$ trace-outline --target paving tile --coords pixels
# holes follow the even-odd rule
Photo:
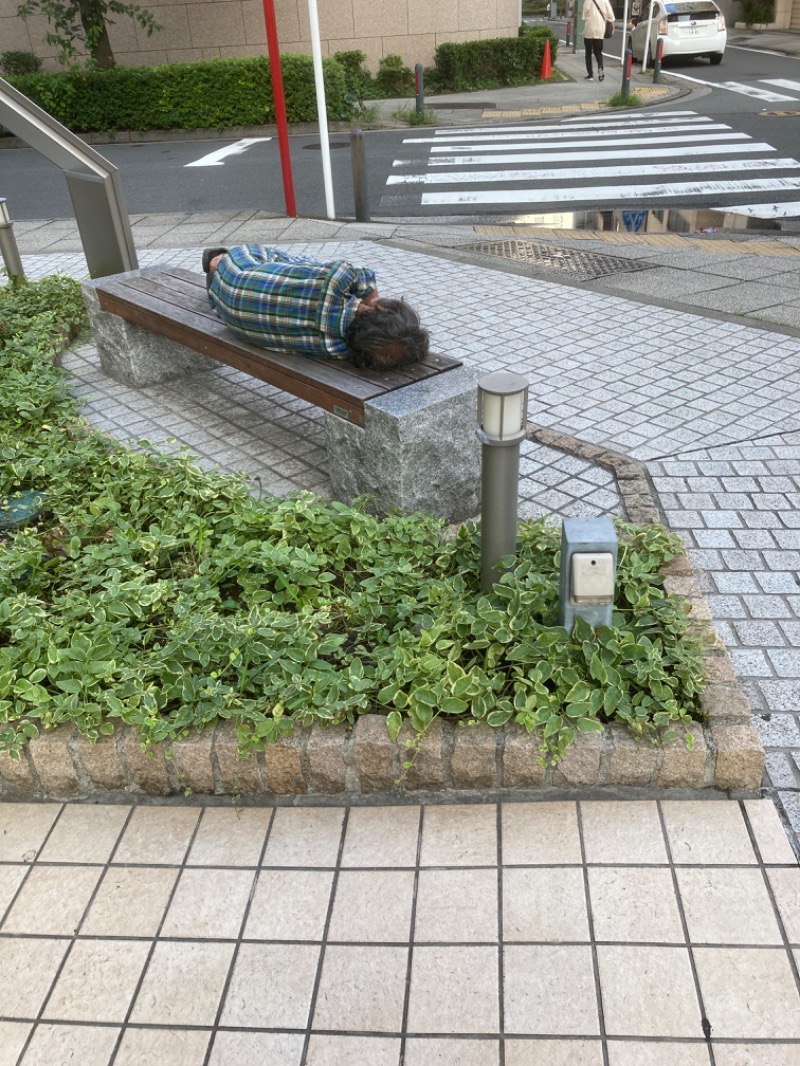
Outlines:
[[[610,1035],[621,1035],[645,1037],[702,1037],[701,1018],[687,949],[680,947],[625,946],[599,945],[597,950],[606,1032]]]
[[[158,931],[171,893],[178,875],[178,869],[162,867],[120,867],[112,866],[107,869],[80,930],[82,936],[154,937]]]
[[[280,1066],[300,1066],[305,1038],[303,1034],[271,1033],[261,1033],[242,1031],[221,1031],[216,1034],[208,1066]],[[307,1066],[311,1066],[311,1059],[307,1058]],[[192,1062],[185,1066],[195,1066]]]
[[[321,1030],[388,1033],[398,1033],[401,1028],[409,949],[379,945],[348,946],[332,945],[326,948],[312,1023],[314,1029]]]
[[[0,866],[0,924],[6,911],[10,906],[18,889],[30,868],[26,865],[12,865]]]
[[[253,808],[236,809],[208,807],[203,810],[201,820],[187,859],[187,866],[257,866],[261,855],[264,839],[272,813],[269,809]]]
[[[595,867],[588,870],[589,890],[595,937],[598,941],[621,941],[663,943],[684,943],[684,935],[671,873],[668,868]]]
[[[334,876],[332,871],[312,870],[290,870],[270,869],[259,872],[243,938],[257,940],[323,940]]]
[[[328,937],[329,941],[385,942],[408,942],[411,935],[411,918],[414,893],[414,875],[412,871],[392,870],[351,870],[339,872]]]
[[[497,808],[493,805],[445,805],[424,807],[420,866],[491,866],[497,864]]]
[[[61,804],[50,803],[40,804],[10,803],[0,805],[0,862],[30,863],[35,859],[61,809]]]
[[[206,942],[157,942],[146,971],[129,1020],[134,1023],[162,1025],[172,1027],[213,1025],[215,1020],[234,949],[234,944]]]
[[[707,1017],[713,1028],[713,1035],[741,1040],[756,1039],[797,1039],[800,1035],[800,1000],[786,953],[782,948],[694,948],[694,957]]]
[[[35,867],[30,873],[8,914],[2,926],[2,933],[21,933],[47,935],[74,935],[102,872],[100,867],[71,867],[69,873],[69,891],[64,891],[65,877],[63,869],[59,867]]]
[[[5,1017],[21,1019],[35,1019],[49,990],[69,944],[67,939],[13,938],[0,935],[0,1009]],[[18,976],[25,973],[25,981],[20,981]]]
[[[85,940],[75,942],[43,1011],[43,1017],[48,1020],[122,1023],[125,1019],[150,950],[150,942],[123,940]]]
[[[578,1040],[564,1041],[554,1040],[533,1039],[531,1040],[505,1040],[505,1066],[603,1066],[604,1062],[602,1046],[600,1041]]]
[[[201,814],[201,809],[192,807],[152,806],[136,806],[113,858],[113,863],[126,864],[152,864],[179,865],[184,861],[190,840]]]
[[[691,943],[780,945],[783,941],[760,869],[724,868],[713,869],[685,867],[677,869],[677,878]]]
[[[504,949],[504,984],[505,1030],[507,1034],[596,1036],[600,1034],[591,947],[587,945],[507,945]]]
[[[502,860],[505,865],[547,865],[567,863],[579,864],[582,860],[576,806],[575,802],[531,803],[503,803],[502,808]]]
[[[108,1066],[120,1031],[111,1027],[41,1024],[36,1029],[20,1066],[70,1066],[74,1063],[79,1063],[83,1066]]]
[[[196,1066],[203,1062],[210,1036],[209,1032],[200,1030],[178,1029],[150,1029],[130,1027],[124,1031],[119,1050],[114,1060],[114,1066]]]
[[[498,948],[479,946],[421,946],[414,949],[412,964],[407,1027],[409,1033],[495,1033],[499,1030],[498,993]]]
[[[679,1044],[666,1042],[618,1041],[608,1041],[609,1066],[710,1066],[710,1058],[705,1042],[695,1044],[683,1042]],[[717,1065],[721,1062],[715,1046],[716,1061]]]
[[[607,863],[617,865],[632,863],[667,863],[667,855],[660,824],[657,805],[654,801],[611,801],[607,802],[580,803],[580,812],[587,863]]]
[[[220,1022],[227,1027],[304,1028],[307,1024],[320,950],[319,945],[297,944],[258,944],[246,943],[241,946],[236,959]]]
[[[342,858],[342,867],[408,866],[413,867],[416,861],[420,819],[420,807],[401,807],[352,808],[349,815]]]
[[[336,863],[340,845],[344,811],[336,808],[277,808],[263,861],[264,866],[290,866],[333,867]]]
[[[800,945],[800,868],[795,866],[791,868],[768,869],[767,875],[789,943]]]
[[[21,1051],[32,1028],[31,1024],[19,1022],[0,1022],[0,1066],[16,1066]]]
[[[161,931],[163,937],[233,939],[238,937],[242,927],[246,907],[255,879],[255,871],[234,869],[187,869],[182,871]]]
[[[360,1064],[371,1066],[399,1066],[401,1044],[399,1038],[346,1036],[313,1034],[309,1042],[306,1066],[354,1066]],[[262,1066],[262,1062],[253,1060],[252,1066]],[[237,1061],[237,1066],[250,1066],[249,1062],[242,1063]],[[219,1066],[228,1066],[220,1060]],[[408,1055],[404,1063],[409,1064]]]
[[[711,800],[685,802],[663,801],[661,805],[673,858],[675,864],[753,864],[756,860],[739,806],[735,803]]]
[[[773,802],[766,799],[760,800],[746,800],[743,804],[763,862],[767,864],[796,864],[797,860],[788,839]]]
[[[39,861],[56,863],[63,862],[88,864],[93,863],[107,863],[129,813],[128,806],[96,805],[67,805],[39,856]]]
[[[483,1040],[473,1040],[421,1039],[409,1038],[405,1044],[404,1066],[499,1066],[500,1050],[498,1041],[489,1039]]]
[[[420,870],[417,893],[414,935],[415,942],[474,942],[497,943],[499,934],[498,919],[498,882],[496,870],[470,869],[432,870]],[[465,915],[470,915],[466,922]]]
[[[581,868],[507,868],[503,875],[503,941],[589,941],[589,930],[583,872]]]
[[[800,1066],[800,1045],[796,1044],[764,1043],[766,1044],[715,1044],[715,1066]]]

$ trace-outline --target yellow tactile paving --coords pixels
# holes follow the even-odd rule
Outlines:
[[[533,117],[549,115],[571,114],[603,110],[621,110],[617,108],[610,108],[607,103],[600,101],[595,101],[572,105],[565,105],[548,107],[516,109],[512,110],[484,110],[481,114],[481,118],[494,118],[504,120]],[[633,90],[639,97],[649,100],[673,94],[675,90],[667,86],[645,87],[636,86]]]

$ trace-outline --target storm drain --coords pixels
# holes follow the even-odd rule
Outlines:
[[[499,240],[462,246],[462,250],[472,251],[479,254],[502,258],[529,265],[538,269],[554,270],[568,274],[577,280],[590,280],[614,274],[636,272],[649,267],[641,262],[601,253],[569,249],[523,240]]]

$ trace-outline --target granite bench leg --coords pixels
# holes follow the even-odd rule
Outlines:
[[[476,436],[476,383],[482,372],[477,369],[461,367],[389,393],[365,404],[365,426],[361,428],[326,412],[326,432],[329,467],[333,496],[346,503],[364,494],[371,495],[378,510],[384,513],[396,508],[406,513],[425,511],[453,523],[477,515],[480,497],[480,445]]]
[[[155,384],[193,372],[214,369],[219,363],[177,342],[156,334],[101,309],[96,291],[96,285],[125,278],[160,272],[164,267],[152,267],[82,283],[83,297],[103,371],[115,380],[131,386],[141,386]]]

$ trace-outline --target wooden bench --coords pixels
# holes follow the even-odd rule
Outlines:
[[[369,493],[379,509],[426,510],[453,522],[474,515],[478,509],[480,449],[475,435],[476,381],[480,372],[464,367],[459,360],[433,353],[421,364],[394,371],[359,370],[347,361],[323,361],[252,345],[235,338],[215,315],[208,302],[204,275],[177,268],[147,268],[83,283],[83,292],[103,371],[111,377],[137,389],[213,367],[215,363],[226,364],[304,400],[324,410],[330,479],[334,496],[345,501]]]
[[[263,348],[239,340],[221,322],[209,305],[204,275],[174,268],[157,273],[100,280],[95,286],[100,308],[212,359],[236,368],[352,423],[364,426],[364,404],[384,394],[461,366],[460,360],[432,353],[422,363],[399,370],[381,371],[357,369],[348,361],[328,361],[312,359],[301,355]]]

